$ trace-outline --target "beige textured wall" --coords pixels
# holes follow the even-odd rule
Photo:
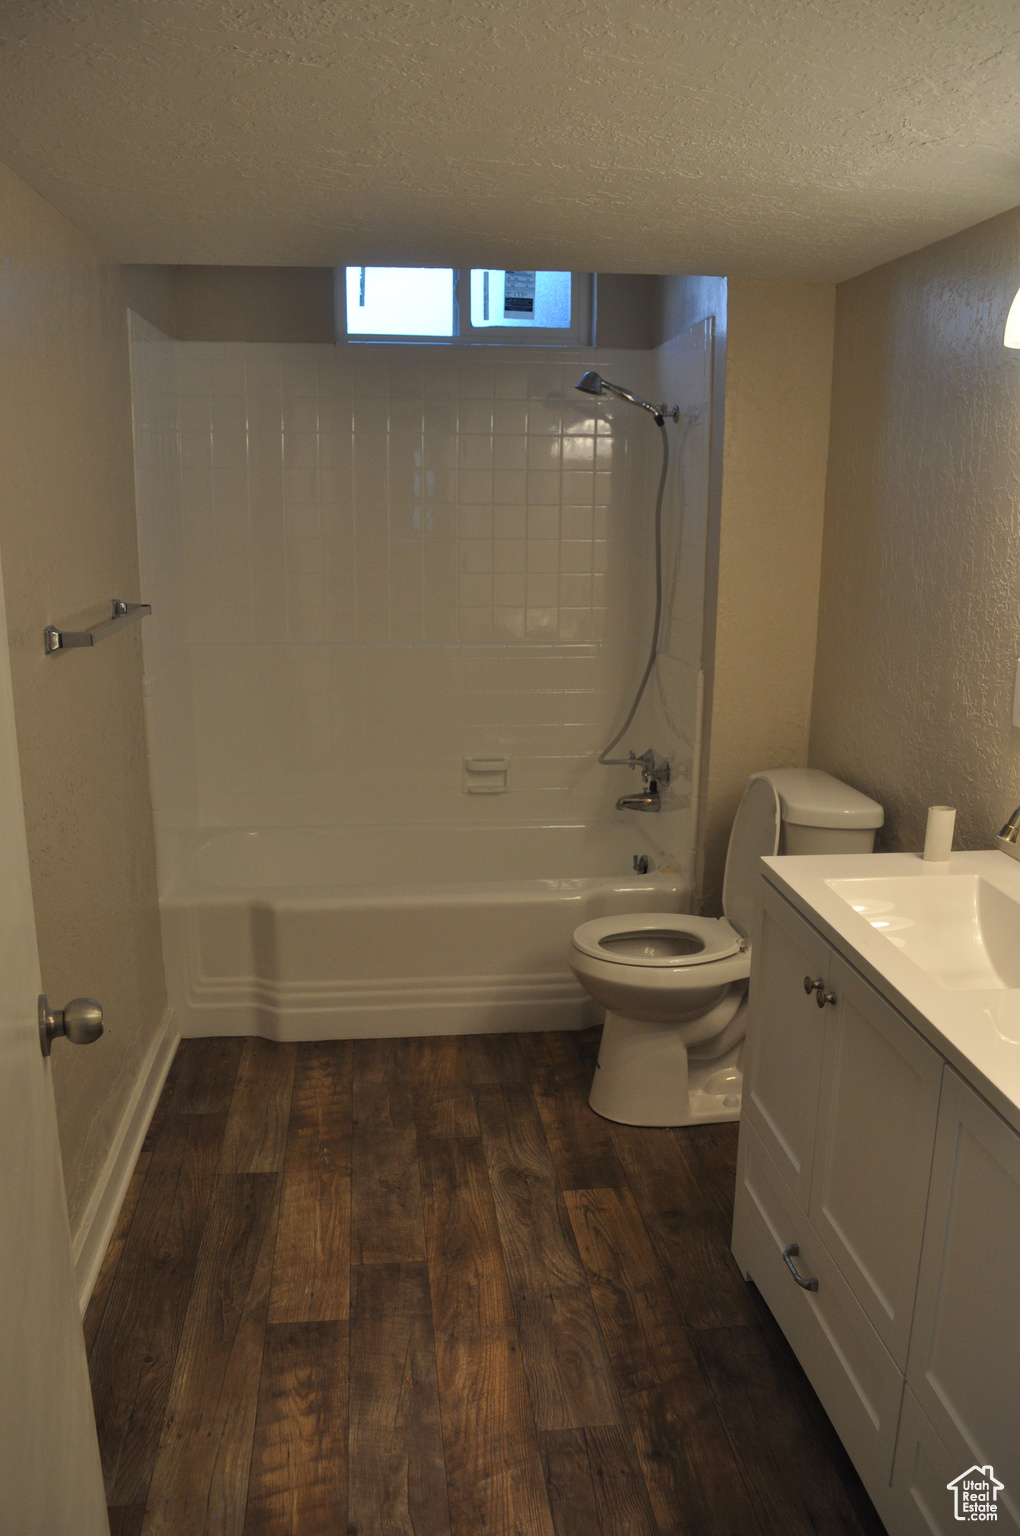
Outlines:
[[[334,271],[331,267],[126,265],[120,269],[124,294],[129,307],[169,336],[183,340],[333,343],[335,336],[334,313]]]
[[[72,629],[102,618],[111,597],[138,598],[126,322],[118,268],[10,171],[0,166],[0,531],[18,734],[43,985],[57,1007],[80,992],[98,996],[109,1026],[103,1039],[86,1050],[59,1044],[51,1058],[72,1231],[91,1192],[165,1005],[143,717],[140,631],[128,630],[98,647],[46,658],[41,644],[44,625],[55,620]]]
[[[653,336],[659,289],[663,280],[653,276],[631,274],[599,273],[597,279],[597,308],[596,325],[598,346],[612,348],[652,348],[661,339]]]
[[[122,289],[127,306],[169,336],[174,334],[174,311],[173,268],[168,265],[123,265],[120,270]]]
[[[887,808],[886,848],[920,848],[927,805],[953,802],[958,808],[958,847],[988,847],[1006,813],[1020,800],[1020,733],[1011,726],[1013,681],[1020,641],[1020,357],[1002,347],[1004,319],[1020,278],[1020,210],[1015,210],[845,283],[838,290],[831,447],[810,761],[867,791]]]
[[[212,266],[125,265],[121,270],[124,293],[130,308],[168,335],[180,340],[318,342],[334,342],[334,273],[332,268]],[[662,292],[673,279],[642,275],[607,273],[598,276],[598,345],[611,348],[653,348],[681,329],[661,330]]]
[[[652,344],[657,345],[679,334],[683,329],[709,316],[716,318],[716,338],[725,337],[727,279],[716,276],[673,275],[656,278],[653,293]]]
[[[334,273],[331,267],[288,267],[204,266],[172,266],[171,270],[174,317],[173,335],[181,340],[333,342],[335,338],[334,311]]]
[[[829,285],[733,280],[728,282],[725,411],[714,643],[711,659],[709,740],[705,808],[704,911],[719,911],[723,868],[730,827],[747,775],[759,768],[807,762],[819,586],[832,367],[834,289]]]

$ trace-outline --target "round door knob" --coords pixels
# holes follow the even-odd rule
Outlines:
[[[803,979],[804,992],[809,995],[814,991],[820,995],[824,987],[824,978],[812,979],[810,975],[805,975]]]
[[[95,1042],[103,1033],[103,1013],[101,1005],[95,1000],[87,997],[74,998],[63,1010],[51,1010],[45,995],[39,996],[38,1020],[41,1050],[44,1056],[50,1055],[53,1039],[64,1035],[72,1044],[85,1045]]]
[[[818,1007],[823,1009],[827,1004],[834,1005],[838,1001],[834,992],[825,992],[821,986],[816,993],[815,999]]]
[[[103,1011],[99,1001],[86,997],[79,997],[68,1003],[63,1011],[64,1035],[72,1044],[81,1045],[93,1043],[103,1034]]]

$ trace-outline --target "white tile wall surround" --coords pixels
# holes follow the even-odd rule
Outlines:
[[[176,350],[163,334],[133,314],[129,314],[129,327],[140,572],[146,600],[154,607],[143,637],[145,706],[150,775],[154,804],[157,856],[161,886],[170,878],[177,832],[195,826],[198,802],[196,749],[193,720],[190,649],[187,643],[185,557]]]
[[[685,386],[707,410],[711,338],[687,336],[655,353],[264,344],[173,343],[131,317],[141,563],[155,611],[146,635],[157,812],[165,827],[358,823],[383,788],[392,821],[581,819],[606,814],[630,782],[626,769],[596,769],[592,758],[626,707],[640,673],[651,620],[652,501],[659,468],[657,432],[646,414],[575,393],[575,380],[590,366],[656,397]],[[685,674],[698,676],[703,575],[701,456],[707,457],[707,421],[676,456],[667,509],[674,604],[670,648]],[[677,752],[695,753],[697,694],[663,671],[656,726]],[[464,756],[510,756],[512,793],[490,799],[462,793]],[[687,816],[675,857],[689,865],[691,818]],[[679,524],[680,460],[690,485]]]

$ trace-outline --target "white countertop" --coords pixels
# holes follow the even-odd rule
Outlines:
[[[948,864],[927,864],[916,854],[826,855],[763,858],[764,878],[786,897],[935,1047],[1016,1130],[1020,1131],[1020,988],[974,991],[947,990],[894,946],[825,882],[830,880],[906,876],[937,880],[949,874],[978,875],[1020,904],[1020,863],[997,851],[955,853]]]

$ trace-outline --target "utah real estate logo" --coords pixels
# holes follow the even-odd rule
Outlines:
[[[975,1465],[946,1484],[954,1497],[954,1516],[957,1521],[990,1522],[998,1520],[997,1495],[1005,1486],[995,1478],[993,1467]]]

